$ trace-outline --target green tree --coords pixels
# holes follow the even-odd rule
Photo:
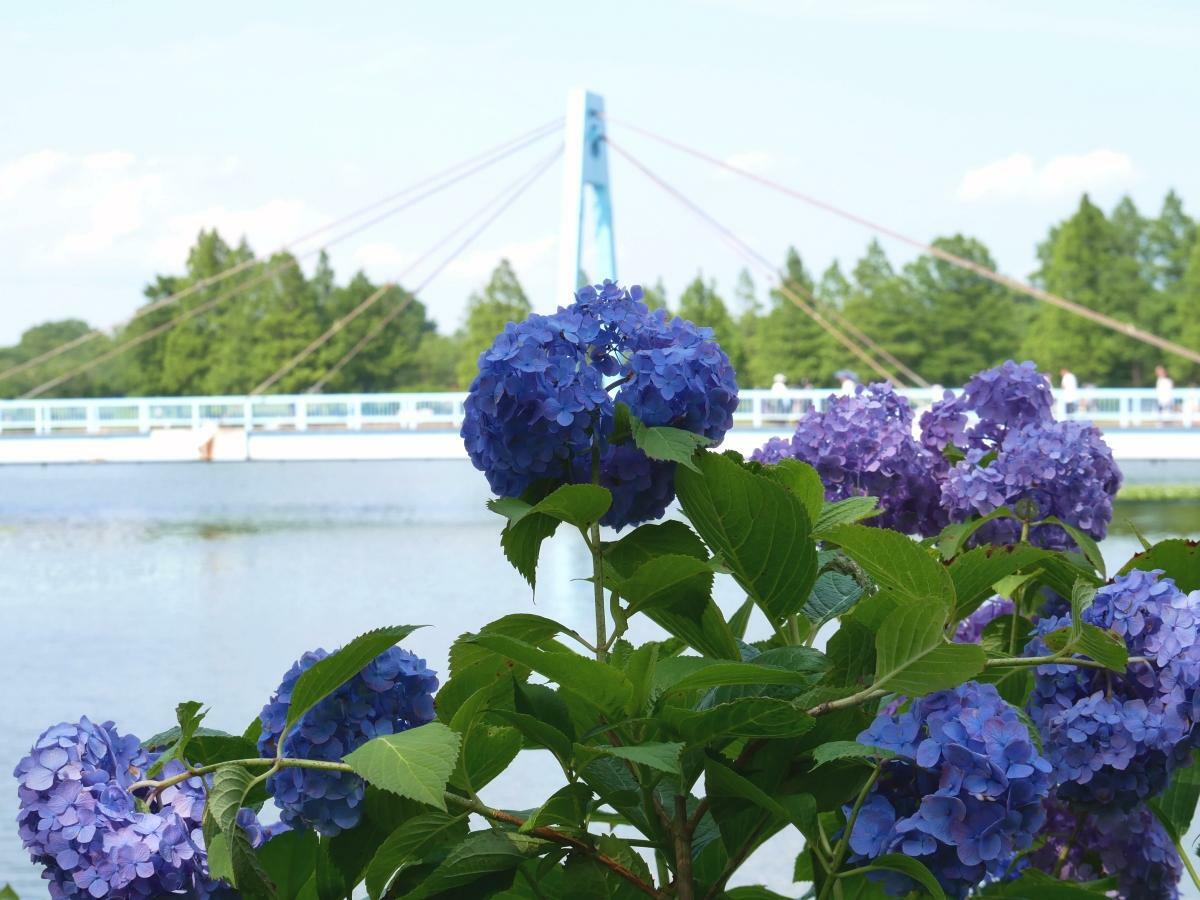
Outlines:
[[[18,397],[38,386],[71,371],[111,349],[111,340],[103,335],[79,340],[94,330],[84,320],[66,319],[36,325],[24,331],[16,345],[0,348],[0,372],[34,359],[72,342],[79,341],[72,350],[52,356],[44,361],[0,381],[0,397]],[[97,366],[45,392],[46,397],[96,396],[120,391],[119,372],[111,363]]]
[[[1027,328],[1031,301],[969,271],[931,255],[923,255],[905,268],[909,294],[917,304],[916,314],[924,335],[920,355],[901,359],[930,382],[946,385],[958,385],[980,370],[996,365],[1017,354]],[[993,270],[996,265],[986,247],[976,239],[957,235],[934,240],[933,247]]]
[[[833,372],[831,340],[822,328],[794,303],[781,288],[785,287],[806,300],[813,290],[812,280],[795,248],[788,249],[780,288],[771,289],[771,307],[760,321],[752,343],[748,348],[747,378],[739,382],[745,387],[770,385],[774,373],[783,373],[791,385],[798,385],[809,379],[816,384],[830,384]]]
[[[643,297],[643,301],[648,308],[652,311],[661,309],[669,313],[666,289],[661,276],[652,287],[643,286],[644,293]]]
[[[1142,277],[1138,259],[1129,255],[1128,235],[1123,235],[1085,194],[1075,214],[1052,233],[1052,245],[1043,252],[1044,265],[1037,276],[1046,289],[1097,311],[1128,322],[1142,322],[1151,290]],[[1033,320],[1024,343],[1025,353],[1047,371],[1056,372],[1065,365],[1085,380],[1114,385],[1145,383],[1160,355],[1143,344],[1057,307],[1042,304]]]
[[[1192,349],[1200,351],[1200,316],[1196,315],[1200,307],[1200,234],[1193,241],[1191,251],[1185,266],[1183,275],[1172,294],[1174,302],[1174,321],[1178,323],[1178,329],[1172,333],[1180,343]],[[1186,383],[1195,383],[1200,380],[1200,365],[1178,361],[1173,367],[1179,380]]]
[[[852,289],[852,285],[842,272],[839,264],[835,259],[822,275],[816,291],[818,297],[826,304],[839,309],[843,308]]]
[[[927,347],[923,310],[910,282],[895,271],[879,241],[871,240],[865,255],[855,264],[842,315],[878,345],[884,347],[911,368],[924,375],[923,356]],[[879,375],[871,370],[864,371],[864,363],[857,356],[838,343],[834,348],[834,369],[845,367],[855,370],[865,379],[876,379]]]
[[[531,305],[508,259],[502,259],[492,273],[488,282],[481,291],[473,293],[468,300],[466,315],[460,343],[460,356],[457,367],[459,385],[465,388],[476,375],[479,354],[488,347],[509,321],[522,321],[531,311]]]

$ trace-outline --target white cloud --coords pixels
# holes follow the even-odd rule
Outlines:
[[[352,258],[356,266],[370,270],[376,279],[384,279],[398,277],[400,271],[412,262],[416,255],[389,243],[371,242],[358,247],[353,254]]]
[[[725,164],[756,174],[763,174],[770,170],[776,163],[776,155],[764,150],[749,150],[730,155],[724,159]],[[733,173],[725,172],[727,176],[734,177]]]
[[[67,162],[68,158],[66,154],[59,151],[47,149],[27,154],[0,166],[0,199],[10,199],[25,191],[37,188],[52,178]]]
[[[501,259],[508,259],[520,278],[523,273],[552,259],[558,238],[557,234],[551,233],[534,239],[489,247],[464,254],[447,267],[446,274],[456,278],[478,282],[486,279]]]
[[[1042,199],[1073,195],[1083,192],[1124,187],[1137,180],[1137,171],[1130,156],[1126,153],[1101,148],[1081,154],[1056,156],[1039,165],[1029,153],[1017,153],[970,170],[963,175],[957,190],[958,199],[964,201],[999,198]]]
[[[236,243],[244,237],[259,256],[267,256],[297,237],[323,225],[327,220],[326,215],[296,199],[276,198],[256,206],[238,209],[217,205],[182,214],[168,216],[155,231],[157,235],[151,240],[150,255],[156,267],[170,269],[178,267],[201,230],[216,229],[229,243]],[[303,254],[316,246],[311,240],[293,249]]]

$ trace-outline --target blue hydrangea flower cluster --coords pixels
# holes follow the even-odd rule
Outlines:
[[[1026,858],[1028,865],[1049,873],[1057,873],[1063,881],[1084,882],[1113,877],[1117,879],[1117,891],[1106,895],[1121,900],[1177,900],[1183,865],[1174,843],[1153,812],[1142,805],[1126,813],[1110,811],[1076,813],[1066,804],[1054,797],[1047,804],[1047,821],[1040,834],[1047,839],[1044,844]]]
[[[97,726],[85,717],[77,723],[61,723],[45,731],[15,769],[20,807],[18,815],[19,836],[34,861],[42,865],[52,898],[94,897],[120,900],[183,892],[206,896],[220,887],[209,878],[201,825],[205,799],[205,783],[201,777],[191,777],[160,792],[149,811],[139,811],[129,787],[154,763],[156,756],[142,749],[136,736],[120,734],[111,721]],[[184,765],[174,759],[164,766],[159,779],[184,774]],[[252,810],[243,809],[238,821],[251,832],[259,828]]]
[[[1044,822],[1043,802],[1049,793],[1051,764],[1039,754],[1017,711],[1002,700],[993,685],[970,682],[914,700],[905,711],[883,711],[858,738],[859,743],[891,750],[897,757],[886,761],[881,775],[855,821],[849,840],[852,862],[863,863],[886,853],[900,852],[918,859],[931,870],[949,897],[961,898],[985,879],[1002,876],[1007,859],[1032,845],[1033,838]],[[901,897],[915,886],[905,875],[878,874],[888,893]]]
[[[946,523],[946,514],[938,505],[939,488],[934,476],[936,466],[932,454],[920,446],[913,436],[913,413],[906,399],[896,394],[889,384],[859,385],[853,395],[831,397],[825,410],[808,412],[801,418],[790,442],[776,438],[752,455],[752,459],[769,465],[783,458],[795,458],[811,464],[820,474],[830,501],[865,495],[879,497],[882,514],[866,522],[907,533],[934,534]]]
[[[1010,360],[971,378],[957,398],[950,391],[921,416],[921,442],[934,461],[941,484],[941,505],[955,523],[989,513],[1002,506],[1018,510],[1031,521],[1054,516],[1102,540],[1112,515],[1112,500],[1120,486],[1121,475],[1098,429],[1084,423],[1054,421],[1053,398],[1048,380],[1029,362],[1017,364]],[[972,543],[1013,543],[1020,539],[1022,524],[1013,518],[1003,518],[986,523],[972,538]],[[1054,524],[1034,527],[1028,537],[1032,543],[1051,549],[1075,549],[1075,543],[1064,529]],[[944,452],[953,445],[966,457],[951,465]]]
[[[1144,657],[1148,662],[1132,664],[1126,674],[1069,665],[1038,666],[1028,712],[1038,728],[1059,784],[1057,793],[1064,801],[1094,808],[1130,810],[1165,788],[1171,770],[1190,758],[1193,725],[1200,717],[1200,590],[1187,595],[1159,571],[1132,571],[1097,592],[1094,602],[1082,612],[1084,621],[1122,636],[1131,656]],[[1047,654],[1044,635],[1070,625],[1071,614],[1041,619],[1024,653],[1033,656]]]
[[[411,652],[393,647],[378,656],[351,679],[308,711],[283,740],[283,756],[336,761],[371,739],[399,732],[431,721],[435,716],[432,695],[438,685],[436,674]],[[281,812],[281,820],[293,828],[311,828],[329,837],[359,824],[364,790],[363,780],[354,774],[286,767],[268,779],[267,788]],[[261,713],[262,732],[257,747],[264,756],[275,756],[288,712],[292,691],[301,673],[328,655],[322,648],[304,654],[289,670]]]
[[[712,331],[646,308],[640,286],[626,290],[608,281],[580,289],[573,304],[550,316],[533,315],[520,324],[510,323],[479,359],[479,373],[469,389],[462,433],[472,463],[484,472],[493,491],[502,496],[517,496],[535,482],[567,483],[592,480],[592,445],[600,453],[600,483],[614,493],[613,505],[602,523],[618,528],[661,516],[674,495],[674,464],[651,460],[633,446],[610,444],[616,402],[624,403],[645,425],[678,427],[719,441],[730,427],[737,404],[736,382],[729,360],[712,338]]]
[[[953,640],[959,643],[980,643],[985,627],[1000,616],[1011,615],[1014,611],[1014,605],[1011,600],[997,595],[986,600],[973,612],[958,624]]]

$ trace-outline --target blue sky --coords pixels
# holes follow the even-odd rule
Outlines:
[[[660,131],[923,239],[959,231],[984,239],[1006,272],[1025,276],[1048,223],[1070,212],[1085,188],[1107,206],[1128,191],[1144,210],[1156,210],[1166,189],[1176,187],[1194,214],[1200,210],[1200,4],[1177,2],[804,2],[800,0],[669,0],[607,3],[291,3],[166,4],[146,2],[9,5],[0,28],[0,341],[9,342],[33,322],[73,315],[107,326],[133,311],[154,272],[178,271],[197,229],[214,225],[266,252],[304,231],[561,113],[569,87],[586,86],[604,95],[611,114]],[[613,135],[774,260],[795,243],[812,269],[858,257],[870,233],[615,129]],[[741,262],[621,159],[612,160],[620,277],[631,282],[663,278],[673,297],[700,268],[729,288]],[[503,254],[511,257],[537,306],[552,306],[561,183],[555,169],[428,288],[423,298],[444,331],[459,324],[465,298]],[[360,266],[378,281],[394,277],[430,243],[537,159],[533,150],[338,246],[332,254],[341,279]],[[909,253],[884,242],[896,260]]]

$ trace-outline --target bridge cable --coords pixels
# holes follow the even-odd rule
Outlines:
[[[373,340],[388,327],[419,294],[485,230],[534,184],[562,152],[562,146],[518,187],[470,234],[409,294],[404,301],[379,321],[342,357],[319,379],[307,389],[307,393],[317,393]]]
[[[285,243],[276,252],[285,252],[297,245],[338,227],[442,179],[450,179],[447,183],[421,195],[420,200],[456,183],[463,178],[482,170],[518,151],[539,141],[557,131],[563,120],[559,117],[525,133],[421,179],[385,197],[328,222]],[[199,280],[176,292],[140,308],[130,316],[114,325],[112,330],[118,330],[153,312],[227,279],[261,261],[258,257],[251,257],[229,268]],[[104,330],[97,328],[88,331],[64,343],[0,372],[0,381],[37,366],[105,334]]]
[[[734,165],[704,152],[628,122],[608,116],[609,120],[647,137],[723,169],[759,183],[767,187],[911,246],[925,253],[973,273],[1001,286],[1070,312],[1116,332],[1153,346],[1195,363],[1200,363],[1200,352],[1051,292],[1003,274],[966,258],[929,244],[826,202],[776,181]]]
[[[454,227],[409,264],[393,279],[378,288],[345,315],[336,320],[326,331],[316,338],[250,391],[250,396],[260,395],[333,338],[349,324],[398,286],[400,281],[418,268],[439,250],[495,205],[500,203],[511,191],[515,190],[531,177],[539,175],[558,158],[562,151],[560,146],[548,156],[540,160],[529,170],[523,173],[465,219]]]
[[[672,196],[693,214],[711,227],[745,259],[760,268],[770,277],[778,277],[777,268],[765,257],[736,236],[733,232],[656,174],[607,136],[606,142],[610,148],[627,160],[659,187]],[[775,288],[824,330],[882,377],[900,387],[906,386],[903,381],[868,354],[864,349],[822,316],[820,312],[789,285],[786,279],[781,278]],[[815,302],[815,297],[808,293],[809,298]]]

